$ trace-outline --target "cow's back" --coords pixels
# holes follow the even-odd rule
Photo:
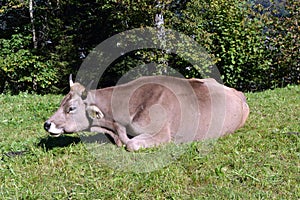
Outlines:
[[[224,86],[213,79],[187,79],[165,76],[151,76],[147,77],[142,77],[128,83],[115,87],[113,96],[118,97],[113,99],[114,105],[114,114],[117,118],[116,120],[128,127],[128,134],[135,136],[143,133],[154,134],[163,126],[168,126],[170,130],[172,139],[177,143],[210,138],[215,138],[234,131],[244,124],[249,112],[244,95],[234,89]]]

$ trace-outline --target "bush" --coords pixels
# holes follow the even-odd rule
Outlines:
[[[267,27],[266,34],[268,38],[266,44],[268,47],[269,58],[271,58],[272,62],[270,69],[268,78],[272,80],[272,85],[281,87],[285,86],[289,84],[299,84],[300,82],[300,27],[298,23],[300,22],[300,15],[299,11],[300,3],[299,1],[294,1],[290,0],[285,3],[281,3],[275,4],[263,9],[263,13],[262,18]]]
[[[299,27],[297,23],[299,20],[299,14],[297,10],[300,3],[289,0],[286,5],[280,5],[271,12],[265,12],[266,8],[258,2],[251,4],[248,1],[243,3],[237,0],[215,0],[207,2],[203,0],[189,2],[182,18],[182,22],[178,23],[177,27],[186,34],[193,35],[198,42],[210,53],[223,77],[224,84],[243,90],[253,91],[299,83],[299,41]],[[279,12],[284,13],[289,13],[282,16],[278,16]],[[274,3],[270,7],[274,8]]]
[[[22,91],[32,91],[40,93],[46,92],[51,90],[52,85],[58,82],[57,77],[59,72],[54,66],[55,63],[48,61],[43,60],[41,57],[33,54],[29,47],[31,43],[31,36],[24,36],[21,34],[15,34],[9,39],[0,39],[0,48],[1,46],[0,56],[1,89],[0,93],[4,91],[14,94],[18,93]]]
[[[21,91],[28,91],[40,93],[53,93],[68,88],[66,78],[70,73],[76,73],[85,57],[94,47],[107,38],[123,31],[146,26],[154,26],[154,18],[156,13],[163,12],[166,28],[174,29],[192,37],[205,48],[219,70],[226,85],[245,91],[255,91],[284,86],[291,84],[299,84],[300,76],[300,55],[299,12],[300,2],[292,0],[281,1],[255,0],[249,1],[223,0],[165,1],[160,3],[147,0],[139,1],[138,3],[126,0],[93,1],[89,0],[84,2],[78,0],[50,2],[42,0],[34,3],[34,22],[37,35],[37,49],[33,48],[31,34],[32,23],[29,17],[27,3],[18,1],[4,3],[0,11],[0,93],[4,91],[14,93]],[[201,73],[191,67],[188,61],[175,55],[165,54],[165,52],[151,49],[144,49],[132,53],[126,58],[118,59],[109,69],[101,84],[107,86],[117,82],[118,78],[131,69],[138,65],[156,63],[162,66],[166,63],[177,70],[186,77],[200,77]],[[182,48],[192,49],[187,45]]]

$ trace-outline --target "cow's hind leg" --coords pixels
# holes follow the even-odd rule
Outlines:
[[[153,134],[142,134],[135,137],[131,139],[127,142],[126,147],[128,151],[135,151],[141,148],[145,148],[152,147],[160,145],[164,143],[167,143],[171,141],[171,134],[169,126],[166,126],[157,133]]]

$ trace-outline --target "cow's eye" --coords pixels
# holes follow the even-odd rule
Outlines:
[[[74,106],[70,106],[68,109],[67,113],[71,113],[75,111],[76,109],[76,107]]]

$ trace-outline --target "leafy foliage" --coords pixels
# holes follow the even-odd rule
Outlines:
[[[211,55],[215,58],[216,64],[222,75],[226,84],[244,90],[260,90],[293,83],[298,83],[299,77],[299,50],[299,44],[295,44],[296,39],[300,36],[295,32],[299,31],[299,26],[292,24],[298,21],[299,15],[296,11],[295,3],[284,5],[285,12],[290,12],[289,17],[285,16],[279,17],[266,12],[264,13],[258,12],[257,7],[261,7],[262,11],[266,9],[258,2],[251,4],[234,0],[216,0],[209,2],[202,0],[190,2],[184,12],[183,23],[179,24],[180,29],[188,34],[193,34],[198,42],[204,46]],[[286,67],[283,60],[288,60],[290,68]],[[276,35],[280,29],[284,30],[281,35]],[[280,82],[285,78],[284,84]],[[281,57],[287,57],[290,59],[284,59]],[[286,44],[290,44],[287,49]],[[285,80],[288,76],[290,80]]]
[[[284,86],[293,83],[300,84],[300,42],[300,25],[299,27],[300,16],[299,12],[300,2],[298,1],[287,1],[286,3],[282,2],[274,8],[270,5],[265,11],[265,15],[262,17],[262,21],[266,24],[267,28],[266,32],[267,38],[266,45],[268,45],[268,57],[272,60],[272,64],[269,71],[269,77],[272,81],[272,84],[276,86]]]
[[[20,91],[30,91],[40,93],[63,91],[67,88],[67,78],[68,74],[77,72],[82,62],[94,47],[109,37],[126,30],[148,26],[154,26],[155,13],[163,13],[165,21],[164,27],[179,31],[195,39],[200,45],[204,47],[211,58],[212,63],[216,65],[222,75],[224,84],[243,90],[255,91],[293,84],[299,84],[300,77],[299,54],[299,1],[288,0],[284,1],[265,1],[255,0],[249,1],[227,0],[213,0],[208,2],[204,0],[186,1],[156,1],[144,0],[136,2],[127,0],[85,1],[74,0],[58,1],[44,0],[40,1],[33,1],[33,21],[29,15],[29,6],[27,1],[3,1],[0,11],[0,77],[0,92],[18,93]],[[103,86],[114,84],[123,74],[139,65],[148,66],[149,63],[155,63],[163,68],[154,73],[162,73],[164,64],[174,68],[186,77],[202,77],[200,72],[184,59],[164,51],[149,49],[144,49],[125,55],[113,63],[105,74],[101,82]],[[32,37],[32,25],[34,24],[38,47],[34,48]]]
[[[31,36],[24,36],[21,34],[14,34],[11,39],[0,39],[1,53],[0,61],[1,83],[1,90],[9,91],[13,93],[17,93],[20,91],[33,91],[40,92],[45,91],[46,93],[48,87],[57,82],[56,78],[58,72],[52,65],[51,61],[44,61],[41,56],[34,55],[28,48],[30,44]]]

